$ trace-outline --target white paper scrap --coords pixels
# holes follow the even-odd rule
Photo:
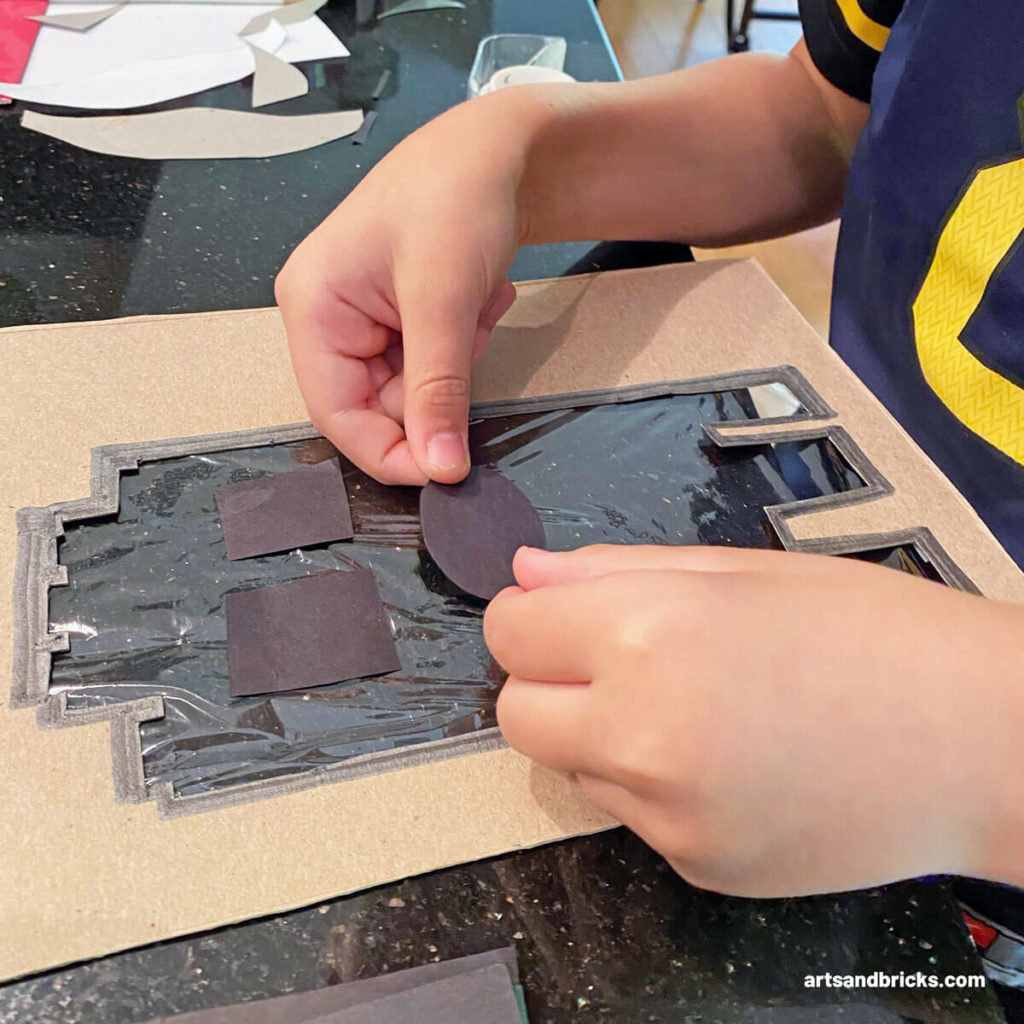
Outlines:
[[[327,0],[296,0],[296,2],[289,3],[283,7],[274,8],[257,16],[244,27],[242,34],[247,36],[264,30],[272,20],[282,25],[292,24],[309,18],[327,3]]]
[[[59,81],[44,82],[39,79],[53,72],[38,72],[33,76],[25,75],[22,83],[0,83],[0,94],[31,102],[96,110],[113,110],[144,106],[192,94],[241,79],[254,72],[254,60],[250,47],[235,33],[200,35],[199,40],[205,50],[164,57],[145,56],[141,58],[129,50],[129,60],[97,74],[74,74]],[[247,39],[288,63],[348,56],[349,51],[323,22],[315,16],[282,28],[274,21],[264,33]],[[46,33],[68,37],[81,44],[124,18],[135,5],[129,3],[129,8],[83,35],[45,26],[40,33],[40,41]],[[224,5],[240,13],[237,28],[242,28],[252,20],[252,5]],[[211,7],[205,4],[179,4],[200,11]],[[273,40],[283,32],[283,40],[276,47]],[[170,49],[181,49],[180,38]],[[69,61],[68,70],[74,72],[76,65]],[[259,5],[259,10],[266,11],[268,5]],[[35,62],[35,51],[28,64]]]

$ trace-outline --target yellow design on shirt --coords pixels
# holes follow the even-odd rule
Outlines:
[[[986,287],[1024,228],[1024,157],[977,170],[941,232],[930,268],[912,307],[917,351],[924,378],[945,406],[969,429],[1024,465],[1024,389],[983,364],[961,341],[959,337],[983,297]]]
[[[871,48],[881,52],[887,41],[890,33],[890,29],[870,18],[861,8],[859,0],[836,0],[837,5],[851,33]]]

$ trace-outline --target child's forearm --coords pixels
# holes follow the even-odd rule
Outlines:
[[[471,366],[514,294],[505,278],[519,244],[562,239],[674,238],[707,245],[779,233],[831,217],[838,208],[850,143],[863,119],[863,106],[830,89],[799,49],[787,58],[749,54],[662,78],[632,83],[514,87],[459,105],[410,135],[382,159],[337,209],[295,250],[277,281],[277,297],[287,328],[296,375],[314,422],[357,465],[385,482],[422,485],[428,478],[454,484],[470,469],[466,442]],[[402,336],[401,360],[394,359],[398,331]]]
[[[868,107],[837,92],[812,66],[802,45],[788,56],[752,54],[726,58],[667,75],[624,83],[535,87],[508,101],[521,105],[529,100],[541,114],[519,120],[529,131],[525,172],[519,192],[521,238],[525,243],[591,239],[674,239],[710,246],[773,236],[826,221],[838,213],[850,153]]]

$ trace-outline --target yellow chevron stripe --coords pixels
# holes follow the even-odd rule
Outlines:
[[[837,5],[851,33],[871,48],[881,52],[887,41],[890,33],[890,29],[867,16],[860,5],[859,0],[836,0]]]
[[[931,265],[913,306],[916,348],[924,376],[938,397],[964,425],[1020,463],[1024,465],[1024,389],[984,365],[958,339],[981,300],[990,279],[1024,228],[1024,157],[977,171],[941,233]]]

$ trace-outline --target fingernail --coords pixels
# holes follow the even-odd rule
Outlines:
[[[465,442],[461,435],[454,432],[442,432],[431,437],[427,445],[427,459],[436,469],[445,470],[455,469],[464,467],[468,461],[468,454]]]

